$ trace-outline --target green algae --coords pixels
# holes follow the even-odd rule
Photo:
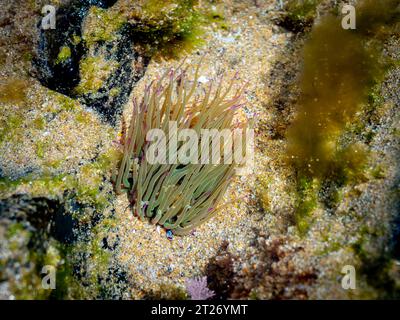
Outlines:
[[[87,243],[80,241],[73,245],[59,245],[60,249],[64,258],[64,263],[57,268],[56,275],[56,289],[51,292],[50,299],[64,300],[77,299],[96,299],[100,297],[101,291],[106,284],[100,283],[99,279],[103,279],[107,277],[107,272],[111,262],[111,254],[100,246],[100,239],[94,236]],[[73,269],[82,262],[77,261],[77,257],[81,256],[82,251],[89,257],[86,264],[91,266],[84,275],[84,279],[78,279]],[[79,270],[81,273],[83,270]]]
[[[387,173],[386,172],[387,168],[383,166],[378,164],[379,165],[375,165],[370,171],[370,175],[375,179],[383,179],[385,178]]]
[[[287,134],[289,146],[288,151],[296,168],[305,175],[322,178],[331,175],[331,170],[334,166],[341,168],[340,154],[347,155],[343,161],[347,161],[348,155],[341,151],[337,141],[345,129],[347,123],[351,123],[362,105],[368,103],[368,98],[377,99],[372,93],[377,83],[381,82],[385,73],[385,63],[381,53],[381,46],[369,37],[365,37],[364,33],[371,34],[371,27],[361,28],[365,25],[364,19],[370,21],[369,15],[365,14],[375,7],[374,2],[366,1],[361,4],[359,9],[361,13],[357,20],[359,24],[356,32],[342,29],[339,18],[331,16],[325,17],[312,31],[304,49],[304,65],[300,84],[301,94],[299,105],[298,114]],[[388,21],[386,11],[382,11],[382,16],[373,16],[382,23]],[[387,0],[385,9],[391,11],[394,1]]]
[[[66,46],[62,46],[64,47],[61,47],[58,55],[55,62],[57,64],[63,63],[68,60],[71,56],[71,51],[70,47]]]
[[[353,126],[353,130],[362,133],[365,129],[365,123],[353,120],[364,105],[375,108],[382,102],[377,90],[385,72],[385,61],[380,53],[381,47],[370,37],[361,36],[362,32],[354,32],[342,29],[339,18],[329,15],[314,27],[304,47],[302,76],[299,84],[301,95],[298,104],[298,114],[287,133],[289,158],[297,172],[298,194],[299,202],[296,209],[295,218],[300,234],[304,234],[309,226],[311,212],[321,203],[329,208],[340,200],[339,190],[344,185],[357,183],[366,179],[365,171],[368,152],[362,145],[350,145],[342,138],[349,126]],[[321,181],[319,189],[306,188],[303,181],[316,181]],[[371,132],[364,138],[368,142],[374,137]]]
[[[118,62],[104,59],[102,56],[90,56],[81,60],[80,65],[80,72],[81,80],[79,84],[75,89],[76,93],[80,94],[95,93],[103,86],[104,82],[108,77],[118,66]]]
[[[223,4],[218,1],[205,1],[200,4],[198,0],[169,0],[165,1],[149,0],[142,0],[135,3],[127,1],[122,1],[107,9],[102,9],[95,6],[91,7],[85,19],[82,38],[87,48],[91,48],[97,43],[116,41],[120,36],[121,32],[127,25],[130,30],[132,36],[135,40],[135,45],[139,46],[144,54],[151,56],[176,58],[202,45],[205,26],[211,23],[222,29],[228,29],[225,18]]]
[[[208,1],[209,3],[202,9],[202,13],[206,21],[213,23],[215,23],[218,28],[225,29],[225,30],[229,29],[229,26],[226,21],[226,18],[224,10],[224,4],[219,1]]]
[[[60,109],[68,112],[69,111],[77,111],[79,108],[79,102],[69,97],[58,93],[54,93],[55,95],[55,100]]]
[[[2,109],[2,113],[0,117],[0,144],[4,141],[13,139],[18,142],[20,134],[19,130],[24,122],[26,115],[26,110],[30,107],[27,103],[27,93],[29,85],[27,81],[19,79],[9,79],[4,83],[0,83],[0,104],[6,105]]]
[[[318,196],[319,182],[315,179],[313,180],[309,178],[303,177],[299,179],[297,195],[298,195],[297,204],[294,219],[300,236],[305,236],[307,233],[312,223],[312,214],[314,210],[318,207]]]
[[[49,239],[49,243],[44,251],[41,250],[37,251],[30,249],[28,256],[29,263],[34,266],[29,272],[24,272],[18,283],[11,282],[11,290],[14,296],[19,300],[29,300],[33,299],[37,300],[58,299],[83,299],[94,298],[89,295],[87,290],[73,275],[73,266],[70,260],[69,253],[72,251],[71,246],[62,244],[53,239]],[[45,274],[41,274],[41,268],[46,265],[54,266],[56,273],[56,286],[54,290],[44,289],[42,286],[42,278]],[[33,235],[30,233],[25,233],[24,237],[29,241]],[[25,229],[20,232],[26,232]]]
[[[304,70],[300,86],[302,93],[298,115],[288,132],[289,152],[298,168],[308,175],[315,176],[323,176],[327,174],[337,151],[337,141],[347,122],[351,121],[358,109],[360,104],[365,101],[370,83],[377,77],[381,77],[381,71],[376,53],[365,49],[360,38],[353,34],[341,28],[336,18],[328,17],[325,21],[316,27],[311,35],[311,38],[304,50]],[[343,49],[339,52],[335,49],[339,47]]]
[[[51,265],[56,268],[61,264],[62,258],[58,249],[58,242],[53,239],[49,239],[45,247],[35,250],[31,248],[29,244],[36,240],[33,231],[29,231],[20,224],[18,223],[14,223],[9,227],[8,234],[8,247],[15,253],[20,251],[22,253],[16,256],[20,264],[24,266],[24,267],[20,269],[20,275],[19,279],[9,279],[10,290],[18,300],[29,300],[34,299],[39,300],[48,299],[52,290],[47,290],[42,287],[42,281],[41,268],[45,265]],[[27,254],[24,254],[27,247],[28,249]]]
[[[268,191],[270,184],[271,178],[265,174],[261,174],[257,176],[256,193],[261,205],[264,210],[264,211],[268,212],[270,209],[270,199],[268,195]]]
[[[312,211],[320,204],[328,208],[334,207],[341,199],[340,188],[346,185],[351,185],[367,180],[369,176],[376,178],[381,176],[380,172],[368,171],[367,161],[370,153],[362,144],[351,144],[343,137],[347,133],[359,135],[365,143],[370,143],[375,135],[371,130],[366,130],[367,125],[377,121],[377,114],[383,102],[380,92],[380,85],[388,69],[393,63],[382,56],[382,34],[388,34],[394,20],[394,5],[396,1],[389,0],[378,3],[369,0],[361,3],[357,9],[357,30],[342,30],[340,19],[332,15],[325,16],[312,30],[304,48],[302,73],[299,85],[301,93],[298,104],[298,113],[287,133],[289,162],[293,165],[297,173],[297,196],[299,200],[295,212],[295,221],[301,235],[306,234],[312,220]],[[317,189],[310,187],[311,181],[319,181]]]
[[[77,112],[75,116],[75,120],[79,123],[84,124],[86,125],[90,123],[91,118],[90,117],[87,113],[88,112],[81,111],[79,112]]]
[[[8,79],[4,82],[0,82],[0,103],[20,104],[26,102],[28,84],[26,80],[20,79]]]
[[[57,269],[56,280],[57,278],[57,286],[51,297],[58,299],[95,299],[101,297],[101,293],[105,286],[110,285],[104,279],[108,278],[108,273],[112,258],[112,253],[102,246],[103,240],[109,230],[110,225],[115,226],[115,218],[106,217],[95,226],[91,230],[90,238],[86,241],[79,241],[72,245],[60,245],[62,254],[65,258],[65,263]],[[82,278],[78,281],[73,271],[75,265],[81,265],[80,273]],[[85,223],[85,217],[77,214],[77,218],[81,223]],[[83,251],[86,257],[83,267],[80,258]]]
[[[45,155],[45,148],[46,146],[44,142],[40,141],[39,140],[36,144],[36,154],[39,158],[43,159]]]
[[[7,229],[6,238],[9,239],[13,238],[16,235],[22,232],[23,232],[24,228],[22,224],[17,222],[15,223],[14,223]]]
[[[81,43],[82,39],[81,37],[75,34],[72,37],[71,41],[74,46],[76,46]]]
[[[112,88],[109,92],[109,94],[111,97],[115,97],[119,95],[121,91],[121,88],[117,87]]]
[[[90,47],[96,43],[102,41],[107,42],[116,40],[118,36],[118,30],[120,30],[127,21],[126,17],[117,12],[113,10],[108,10],[104,9],[94,6],[89,9],[89,12],[85,20],[85,24],[84,31],[82,37],[88,47]],[[79,41],[76,38],[75,41]]]
[[[147,299],[154,300],[186,300],[188,299],[188,295],[185,289],[172,283],[162,283],[157,290],[152,291],[151,293],[146,296]]]
[[[40,243],[46,242],[44,246],[34,249],[28,244],[39,240],[35,236],[34,232],[28,230],[20,223],[12,223],[7,230],[7,237],[9,248],[14,252],[22,251],[17,257],[20,263],[25,266],[21,271],[21,277],[16,281],[10,278],[10,289],[13,295],[19,300],[36,299],[34,300],[72,298],[77,299],[91,297],[86,294],[85,289],[76,279],[73,275],[73,267],[70,262],[68,254],[71,250],[66,249],[72,246],[62,244],[54,239],[50,238],[40,238]],[[42,267],[47,265],[55,267],[56,273],[56,288],[52,290],[42,288]]]
[[[15,128],[20,128],[24,120],[25,119],[21,116],[17,114],[12,114],[14,115],[8,115],[5,119],[1,119],[0,122],[0,143],[14,136],[15,130]]]
[[[204,33],[203,25],[205,21],[203,16],[197,6],[199,1],[195,0],[170,0],[161,2],[154,0],[148,0],[144,2],[142,10],[138,15],[140,21],[135,30],[135,35],[142,44],[147,54],[170,57],[176,57],[197,47],[203,44],[202,37]]]
[[[376,233],[366,228],[360,232],[361,236],[360,238],[353,246],[353,250],[361,262],[359,273],[366,277],[367,283],[375,289],[381,299],[399,299],[400,295],[400,282],[396,260],[392,258],[391,251],[384,248],[382,248],[376,252],[371,252],[370,247],[370,242],[377,242],[376,238],[382,237],[382,235]],[[392,272],[394,268],[396,272]]]
[[[223,29],[230,29],[225,17],[223,2],[210,0],[200,2],[197,0],[170,0],[161,2],[156,0],[144,0],[140,10],[134,14],[138,22],[135,26],[134,34],[143,48],[146,54],[153,55],[157,57],[177,58],[203,45],[204,43],[205,26],[214,25],[218,28]]]
[[[31,52],[24,52],[22,56],[22,58],[24,62],[28,62],[32,61],[33,56]]]
[[[72,245],[66,245],[50,239],[51,243],[44,252],[40,251],[29,251],[29,261],[36,267],[26,273],[18,283],[12,283],[11,290],[18,299],[77,299],[99,298],[104,286],[108,285],[103,280],[100,284],[98,279],[106,279],[111,261],[111,252],[102,247],[102,241],[110,229],[117,226],[114,218],[110,216],[103,219],[90,231],[90,240],[80,241]],[[36,175],[31,174],[16,180],[12,180],[5,178],[0,178],[0,192],[2,196],[8,192],[14,193],[18,188],[28,188],[31,197],[44,195],[49,198],[71,198],[75,202],[101,213],[111,202],[111,187],[107,188],[107,181],[105,177],[119,160],[119,151],[112,149],[100,154],[94,162],[84,165],[78,169],[76,174],[60,174],[55,176],[50,174]],[[56,267],[56,290],[45,290],[41,288],[40,266],[51,265]],[[21,224],[15,224],[7,230],[7,239],[12,239],[8,242],[16,251],[21,245],[20,241],[13,241],[13,237],[24,235],[28,244],[31,235]],[[85,274],[84,285],[74,275],[74,267],[81,264],[81,252],[87,253],[88,257],[87,263],[91,266]],[[78,210],[73,216],[81,224],[90,224],[93,217],[90,210]]]
[[[33,120],[33,125],[35,129],[40,130],[44,130],[46,126],[46,121],[43,117],[39,116]]]
[[[284,9],[285,14],[281,23],[287,28],[296,32],[300,32],[305,30],[311,28],[315,18],[317,11],[317,7],[321,2],[321,0],[290,0],[285,3]]]
[[[47,196],[51,198],[62,198],[65,191],[73,191],[77,200],[81,203],[91,205],[100,210],[105,208],[109,203],[111,195],[109,191],[105,186],[104,176],[116,165],[120,156],[116,150],[112,149],[102,154],[98,157],[97,161],[81,166],[76,174],[68,174],[64,173],[55,175],[46,172],[41,175],[33,174],[29,174],[19,179],[13,180],[4,177],[0,179],[0,195],[4,195],[13,193],[19,188],[28,188],[29,192],[32,196]]]
[[[49,297],[51,299],[63,300],[68,299],[87,299],[91,297],[87,293],[86,289],[76,278],[73,274],[73,265],[70,260],[70,254],[72,250],[72,246],[64,245],[60,245],[60,250],[64,258],[64,263],[59,266],[56,271],[56,289],[52,291]]]

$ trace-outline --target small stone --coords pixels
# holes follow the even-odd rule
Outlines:
[[[169,240],[173,240],[173,234],[171,230],[167,230],[166,233],[167,239]]]

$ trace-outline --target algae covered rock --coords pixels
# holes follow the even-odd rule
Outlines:
[[[34,60],[36,77],[44,86],[73,98],[94,109],[113,125],[121,112],[134,84],[142,77],[150,57],[156,54],[172,56],[194,47],[201,42],[202,25],[205,21],[196,1],[186,0],[160,2],[151,0],[139,1],[73,1],[63,4],[57,11],[57,28],[53,30],[41,30]]]
[[[43,198],[31,198],[27,196],[15,196],[0,201],[0,282],[0,294],[2,299],[29,299],[48,298],[51,292],[42,286],[42,268],[48,264],[55,268],[63,263],[56,241],[54,237],[61,239],[65,236],[64,240],[71,236],[68,223],[55,223],[57,217],[62,215],[62,207],[59,202]]]

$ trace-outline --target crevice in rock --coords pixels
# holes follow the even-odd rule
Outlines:
[[[83,1],[74,0],[57,10],[56,21],[56,30],[43,30],[39,21],[38,26],[40,30],[36,54],[33,60],[34,70],[34,75],[43,86],[78,100],[82,103],[98,112],[104,120],[114,125],[123,108],[129,96],[133,86],[144,74],[149,58],[143,57],[134,49],[131,28],[123,27],[119,32],[120,37],[116,41],[104,43],[99,42],[95,44],[96,50],[101,48],[106,54],[108,59],[118,61],[118,67],[104,82],[101,88],[95,92],[81,94],[77,93],[75,89],[81,80],[80,69],[80,61],[88,54],[88,49],[84,41],[74,42],[74,37],[82,37],[82,25],[91,5],[106,9],[112,6],[117,0],[102,1],[98,0],[87,0]],[[71,55],[61,63],[57,60],[61,47],[68,47]],[[111,89],[118,89],[116,94],[110,94]]]

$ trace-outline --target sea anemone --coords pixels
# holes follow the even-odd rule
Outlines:
[[[184,235],[213,216],[219,201],[223,196],[238,164],[234,161],[228,161],[232,156],[232,148],[225,154],[226,140],[216,152],[211,138],[207,143],[213,153],[225,150],[221,161],[216,164],[201,162],[201,152],[189,163],[173,160],[183,148],[188,149],[188,142],[175,141],[169,124],[174,121],[178,130],[191,129],[199,135],[203,129],[232,130],[236,127],[247,130],[247,123],[232,124],[235,111],[242,103],[242,94],[244,86],[239,87],[234,94],[230,94],[237,81],[237,76],[233,77],[224,90],[222,77],[214,90],[211,80],[208,87],[199,94],[199,64],[194,71],[194,80],[190,81],[187,75],[188,68],[170,69],[159,79],[146,86],[140,105],[135,98],[133,104],[133,111],[128,132],[123,134],[124,147],[122,160],[113,178],[116,193],[127,192],[135,214],[143,220],[147,217],[153,223],[158,224],[178,235]],[[169,153],[167,163],[149,163],[147,155],[150,148],[149,131],[157,128],[168,135],[164,142],[168,149],[175,143],[177,152]],[[240,135],[241,143],[244,135]]]

